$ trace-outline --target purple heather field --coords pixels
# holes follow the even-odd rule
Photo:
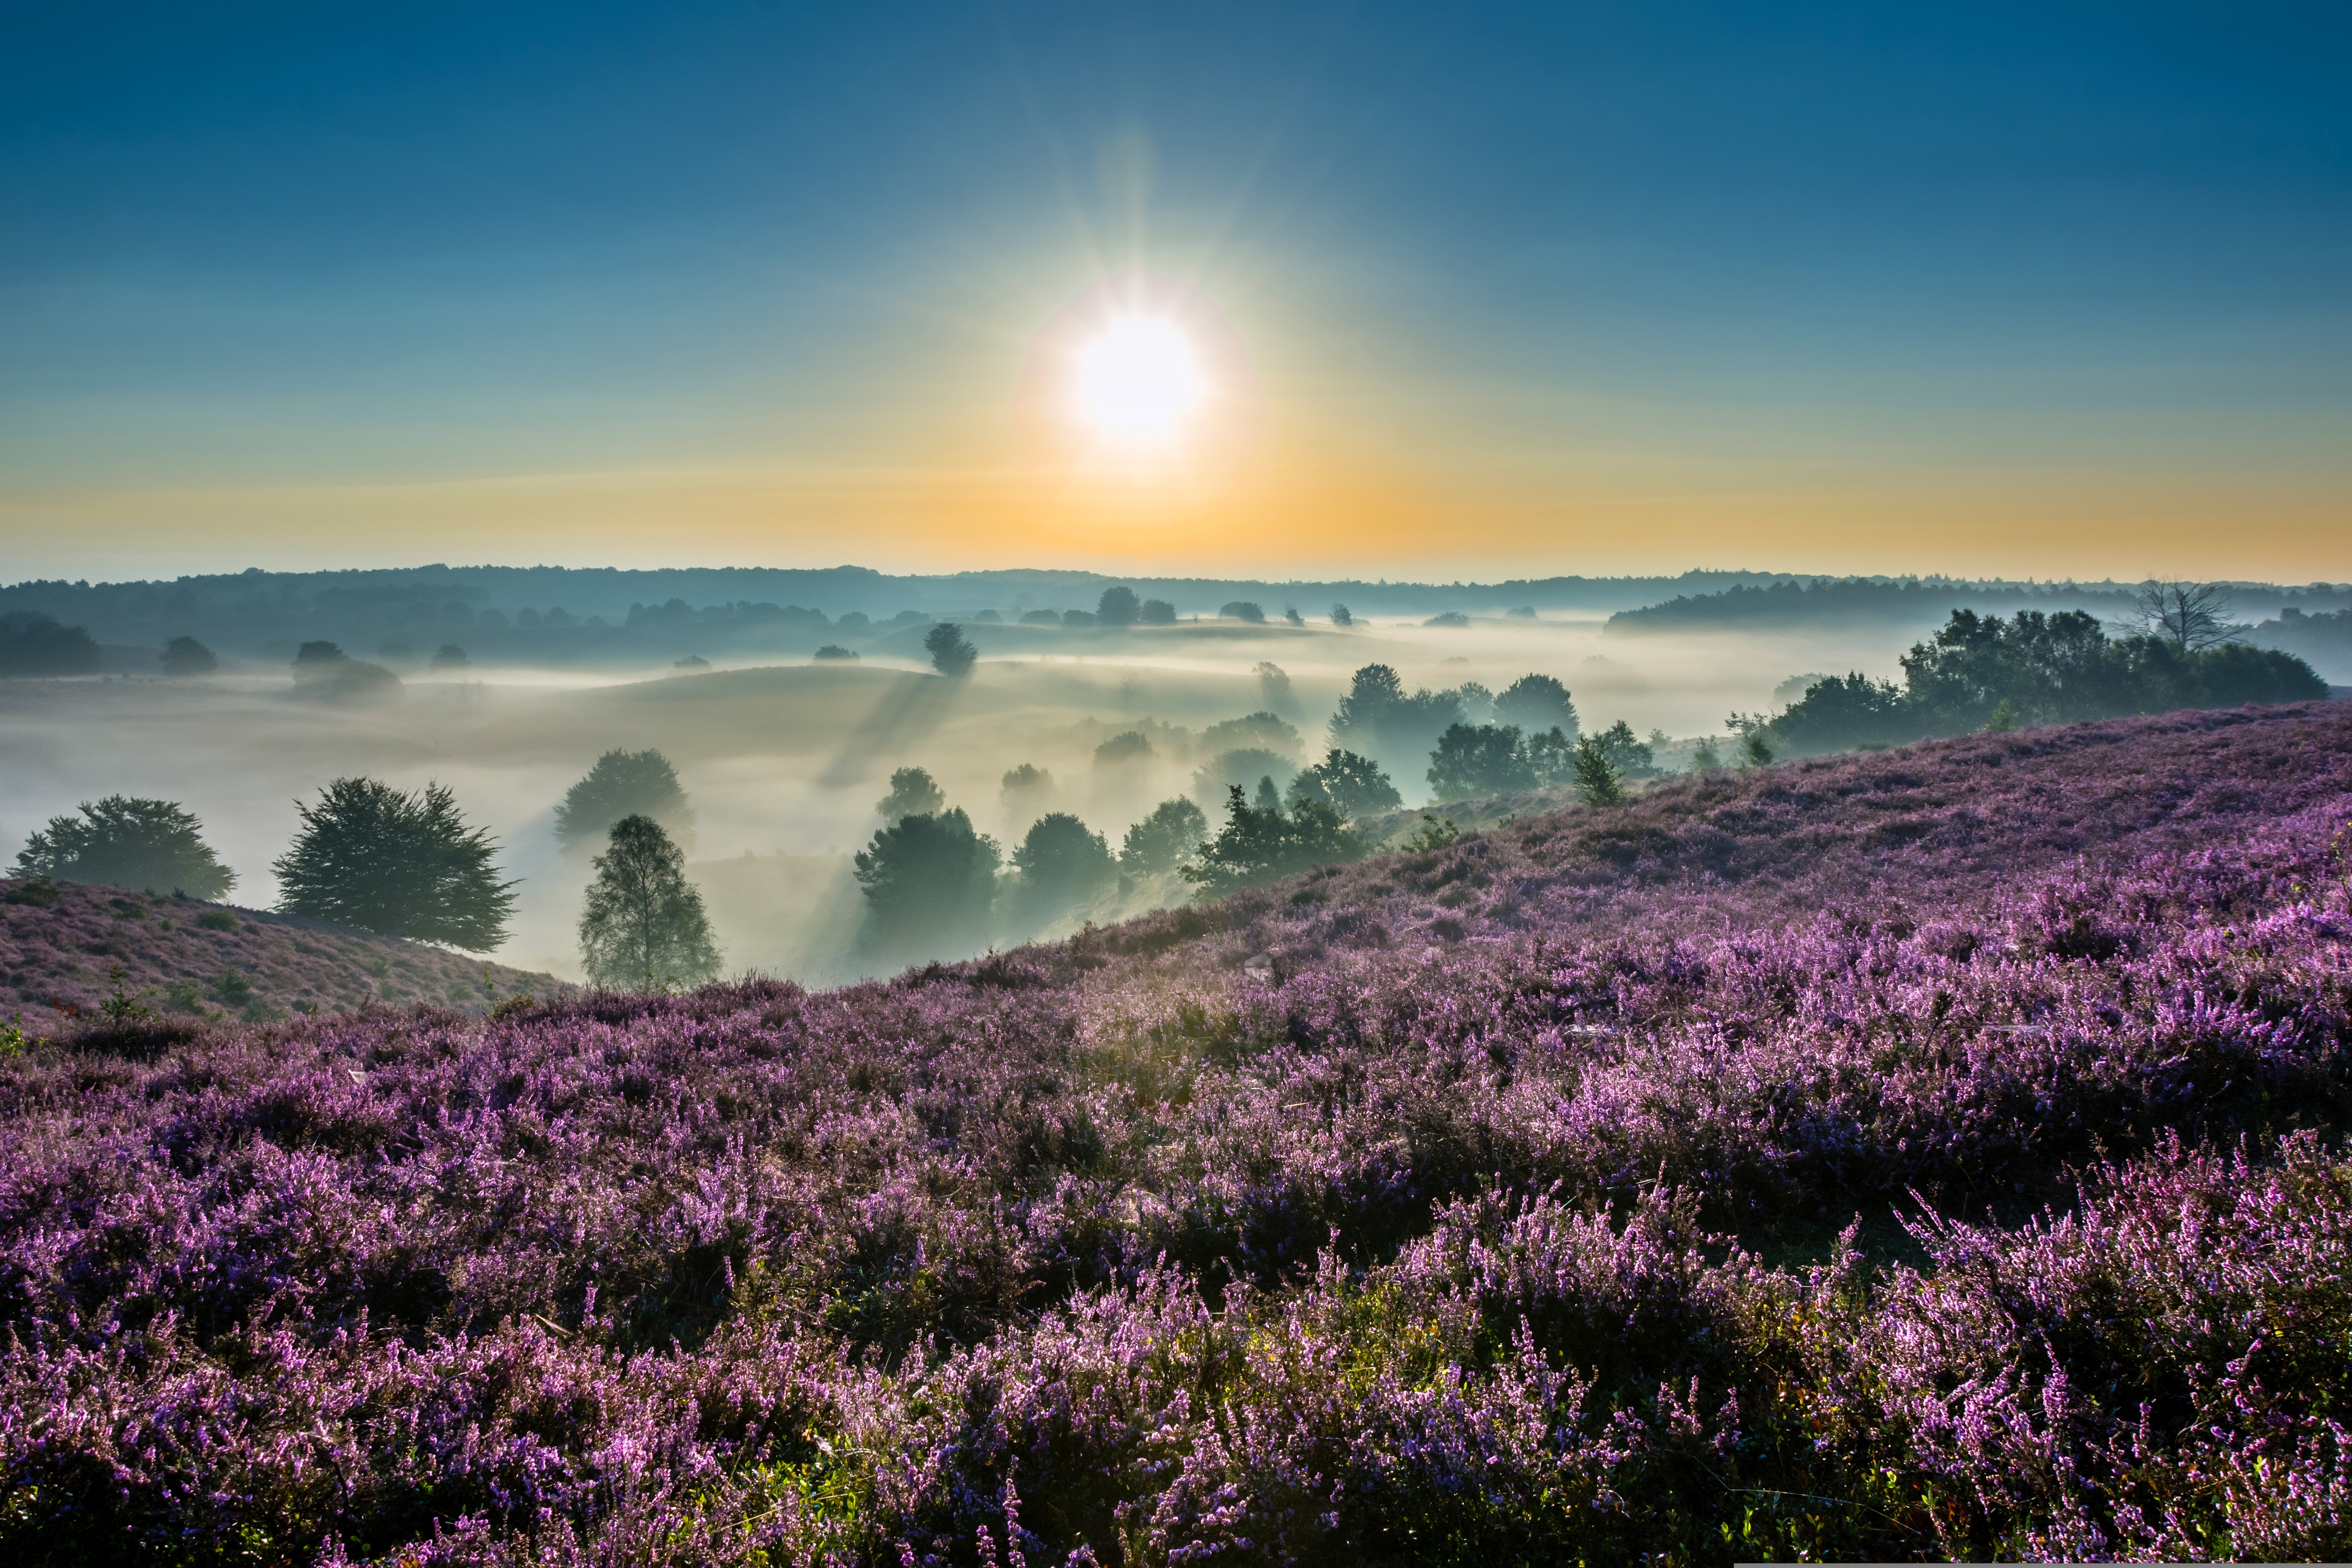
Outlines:
[[[135,1006],[187,1018],[267,1018],[426,1001],[460,1011],[485,1012],[500,997],[566,990],[551,977],[425,945],[282,915],[130,889],[64,882],[40,889],[21,879],[0,879],[0,1020],[36,1037],[68,1032],[118,996]]]
[[[16,1562],[982,1563],[1689,1563],[1762,1559],[2352,1558],[2352,1155],[2351,703],[2118,720],[1675,780],[1610,811],[1571,808],[1046,945],[822,994],[761,981],[675,995],[580,995],[479,1018],[429,1005],[239,1026],[173,1017],[36,1046],[0,1064],[0,1543]]]

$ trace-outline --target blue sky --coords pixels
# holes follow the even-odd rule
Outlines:
[[[446,555],[470,540],[484,558],[1000,565],[1160,559],[1171,564],[1423,570],[1450,558],[1515,571],[1731,565],[2064,573],[2163,569],[2352,577],[2352,10],[2316,6],[799,5],[743,3],[656,6],[56,7],[13,20],[0,96],[0,528],[42,569],[121,576],[140,560],[296,565]],[[1033,409],[1055,337],[1135,277],[1203,328],[1248,405],[1246,439],[1186,509],[1134,527],[1116,500],[1062,493]]]

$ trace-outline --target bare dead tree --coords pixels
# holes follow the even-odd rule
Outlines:
[[[2169,643],[2181,653],[2193,652],[2239,639],[2245,628],[2229,622],[2231,602],[2228,590],[2217,584],[2151,579],[2140,585],[2134,597],[2134,616],[2145,633]]]

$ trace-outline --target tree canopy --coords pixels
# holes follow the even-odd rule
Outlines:
[[[1278,664],[1261,660],[1253,667],[1253,673],[1256,676],[1265,710],[1285,718],[1296,717],[1301,711],[1289,676]]]
[[[1538,781],[1523,743],[1521,731],[1512,725],[1467,725],[1456,723],[1445,730],[1432,753],[1426,777],[1437,800],[1449,801],[1535,788]]]
[[[161,652],[159,661],[165,677],[184,678],[215,673],[218,664],[217,657],[201,642],[190,636],[179,636],[170,639]]]
[[[1624,720],[1619,720],[1594,737],[1606,751],[1616,772],[1623,779],[1636,779],[1654,776],[1660,770],[1656,767],[1653,747],[1640,739]]]
[[[1011,858],[1020,877],[1016,899],[1024,918],[1034,924],[1049,921],[1067,910],[1097,898],[1117,881],[1118,868],[1102,834],[1089,831],[1079,818],[1068,812],[1052,812],[1035,820]]]
[[[80,816],[58,816],[30,835],[16,863],[16,875],[182,893],[200,900],[215,900],[226,893],[236,879],[200,837],[201,822],[175,802],[114,795],[79,806]]]
[[[1370,851],[1370,842],[1349,829],[1338,812],[1327,802],[1307,801],[1287,813],[1274,804],[1252,805],[1238,784],[1228,790],[1227,820],[1215,837],[1202,847],[1194,862],[1180,868],[1180,874],[1212,897],[1326,865],[1354,860]]]
[[[513,880],[499,881],[491,864],[496,847],[485,828],[467,826],[447,787],[435,783],[409,794],[371,778],[349,777],[331,782],[315,805],[296,805],[302,826],[292,847],[272,865],[281,887],[280,910],[376,932],[478,952],[499,946],[514,905]]]
[[[1371,664],[1357,669],[1327,729],[1329,745],[1393,763],[1415,758],[1431,748],[1448,727],[1462,721],[1461,699],[1455,692],[1405,691],[1396,670],[1385,664]]]
[[[1573,783],[1578,794],[1588,806],[1603,807],[1621,804],[1625,797],[1620,772],[1606,742],[1601,737],[1589,735],[1577,741],[1573,755]]]
[[[96,673],[101,665],[101,648],[84,626],[62,625],[55,616],[35,610],[14,610],[0,616],[0,677],[56,677]]]
[[[2231,610],[2231,596],[2222,585],[2210,583],[2150,580],[2140,586],[2134,595],[2135,614],[2144,634],[2171,645],[2177,654],[2185,656],[2233,642],[2243,629],[2226,621]]]
[[[1272,778],[1278,792],[1297,772],[1296,764],[1285,754],[1255,746],[1227,749],[1194,771],[1193,794],[1196,799],[1212,804],[1223,799],[1227,787],[1236,784],[1252,786],[1261,778]]]
[[[1125,875],[1137,878],[1164,874],[1174,869],[1209,837],[1205,815],[1193,801],[1181,797],[1161,802],[1147,817],[1129,827],[1119,855],[1119,868]]]
[[[1054,782],[1050,771],[1025,763],[1005,772],[1001,778],[1000,801],[1009,818],[1016,820],[1020,816],[1035,811],[1055,794]]]
[[[1139,731],[1126,731],[1113,736],[1097,745],[1093,754],[1097,767],[1111,766],[1139,763],[1154,755],[1154,749],[1148,736]]]
[[[1579,717],[1568,688],[1553,676],[1530,673],[1513,682],[1493,700],[1496,721],[1517,725],[1528,732],[1539,732],[1558,726],[1571,740],[1579,733]]]
[[[1295,759],[1303,742],[1297,729],[1272,711],[1260,710],[1237,719],[1223,721],[1212,725],[1202,731],[1200,740],[1202,749],[1212,753],[1241,747],[1256,747]]]
[[[633,815],[650,817],[689,844],[696,817],[672,763],[657,750],[628,751],[614,748],[602,754],[588,773],[571,787],[555,810],[554,829],[559,843],[567,849],[592,847],[603,841],[617,823]]]
[[[935,815],[945,806],[945,795],[927,770],[919,765],[898,768],[891,774],[889,791],[875,806],[876,812],[887,821],[893,822],[907,816]]]
[[[1114,585],[1104,590],[1099,598],[1096,613],[1097,620],[1105,626],[1121,627],[1135,624],[1139,617],[1140,607],[1138,596],[1131,588],[1121,585]]]
[[[1307,767],[1291,781],[1286,801],[1293,810],[1308,802],[1318,801],[1330,805],[1344,819],[1402,807],[1402,800],[1387,773],[1372,759],[1335,747],[1328,751],[1323,760]]]
[[[951,678],[961,678],[969,674],[978,657],[978,649],[963,635],[954,623],[941,622],[931,627],[925,637],[924,645],[936,669],[942,675]]]
[[[685,855],[651,816],[631,814],[612,826],[605,852],[594,858],[595,879],[589,886],[578,931],[585,970],[594,984],[616,988],[695,985],[717,976],[720,961],[700,894],[684,876]]]
[[[2291,654],[2219,639],[2218,616],[2227,604],[2193,598],[2169,598],[2150,610],[2174,615],[2177,625],[2166,634],[2112,637],[2088,612],[2021,611],[2008,618],[1957,609],[1931,639],[1915,645],[1902,659],[1904,687],[1854,674],[1814,682],[1799,700],[1765,724],[1741,729],[1742,736],[1799,755],[1974,731],[1994,724],[2046,725],[2189,708],[2324,699],[2327,686],[2306,663]],[[2200,614],[2216,623],[2200,631]]]
[[[870,844],[854,856],[854,873],[868,903],[872,920],[869,941],[883,951],[911,956],[941,955],[970,947],[983,937],[1001,858],[995,841],[975,832],[964,810],[956,807],[935,815],[908,816],[877,831]]]
[[[336,644],[326,639],[300,643],[291,667],[297,692],[303,696],[330,700],[387,697],[401,689],[400,678],[380,665],[352,658]]]

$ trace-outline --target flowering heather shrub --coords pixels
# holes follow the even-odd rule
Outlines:
[[[425,1008],[220,1029],[139,1052],[115,1036],[44,1045],[0,1064],[0,1544],[15,1558],[442,1562],[1301,1563],[2172,1556],[2342,1559],[2352,1547],[2352,1161],[2344,1147],[2352,1038],[2352,708],[2313,705],[1978,739],[1661,788],[1604,814],[1560,813],[1044,946],[823,994],[758,982],[675,996],[590,994],[486,1019]]]
[[[469,1012],[484,1012],[496,994],[552,995],[563,988],[551,977],[425,946],[261,912],[96,885],[59,882],[39,887],[22,879],[0,881],[0,1021],[14,1017],[29,1036],[69,1033],[115,995],[183,1024],[425,1002]]]

